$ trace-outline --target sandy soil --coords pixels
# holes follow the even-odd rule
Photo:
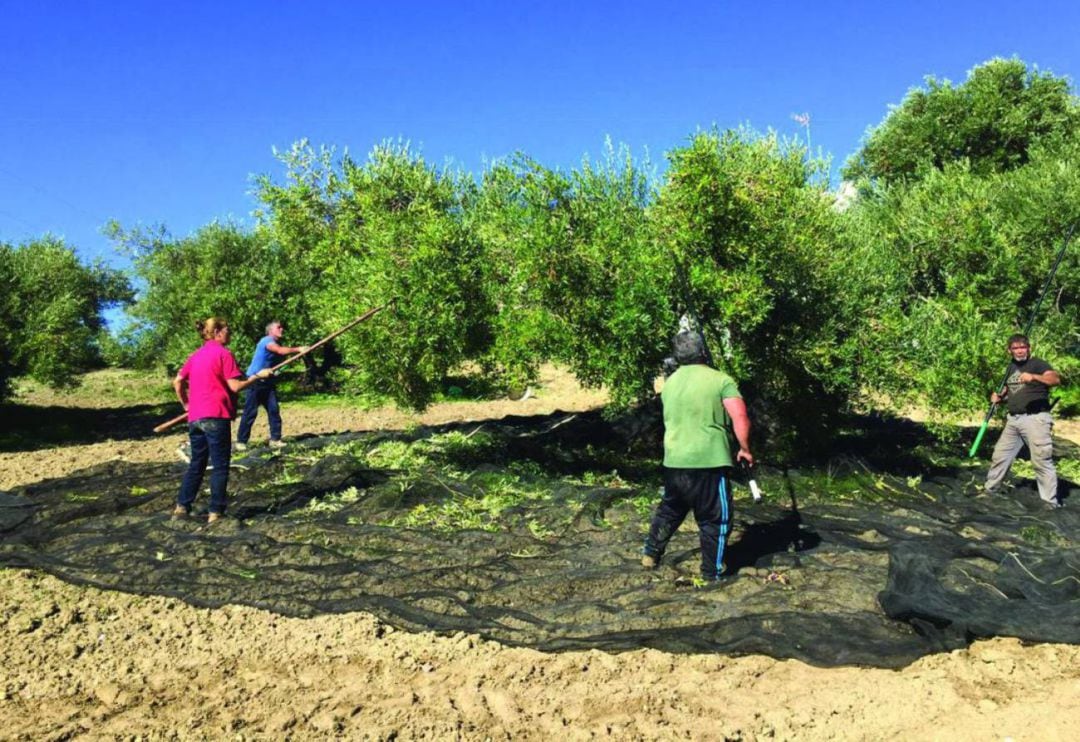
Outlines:
[[[612,655],[597,651],[554,654],[505,647],[464,635],[445,637],[399,633],[365,613],[292,620],[252,608],[197,609],[175,599],[138,597],[73,586],[37,573],[0,569],[0,738],[33,740],[74,738],[175,739],[353,738],[574,739],[914,739],[1073,740],[1080,715],[1080,646],[1026,645],[1007,639],[979,642],[968,650],[927,657],[899,671],[858,668],[825,669],[762,657],[680,656],[649,650]],[[582,391],[550,369],[536,398],[521,400],[438,405],[419,417],[388,410],[286,409],[286,434],[318,433],[590,408],[603,402],[602,393]],[[0,455],[0,490],[63,474],[105,460],[154,461],[172,457],[180,435],[135,438]]]
[[[0,713],[5,721],[0,737],[38,740],[93,736],[251,739],[274,737],[497,739],[513,738],[722,739],[1071,739],[1080,715],[1080,647],[1045,645],[1025,648],[1013,640],[984,641],[965,651],[925,658],[900,671],[849,668],[823,669],[760,657],[674,656],[648,649],[615,656],[596,651],[548,655],[531,650],[507,648],[464,635],[447,638],[399,633],[363,613],[295,620],[244,607],[200,611],[174,599],[137,597],[69,586],[52,578],[24,572],[0,571],[4,633],[0,649]]]

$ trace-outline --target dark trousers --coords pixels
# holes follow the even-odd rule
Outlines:
[[[207,418],[189,423],[188,427],[191,450],[191,456],[188,468],[184,476],[177,501],[178,505],[190,512],[200,488],[208,461],[213,465],[210,480],[211,497],[209,511],[215,513],[224,514],[226,507],[226,494],[231,456],[231,421],[227,419]]]
[[[732,499],[727,468],[697,469],[682,469],[664,468],[664,493],[653,518],[643,552],[658,559],[664,554],[670,540],[688,514],[692,509],[699,529],[702,555],[701,572],[705,580],[717,579],[723,571],[723,557],[731,527]]]
[[[282,423],[279,406],[276,394],[276,385],[274,379],[266,379],[258,381],[246,390],[244,407],[237,433],[237,442],[247,443],[250,437],[250,433],[257,416],[259,406],[266,407],[269,423],[271,440],[280,440],[282,435]]]

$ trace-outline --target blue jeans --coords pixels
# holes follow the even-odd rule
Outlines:
[[[200,489],[208,461],[213,464],[210,480],[211,497],[209,511],[213,513],[224,514],[226,507],[226,494],[231,456],[231,423],[230,419],[212,418],[205,418],[192,422],[188,425],[191,454],[190,462],[181,485],[177,503],[189,513]]]
[[[282,435],[282,423],[279,406],[276,394],[276,384],[272,378],[258,381],[246,390],[244,407],[237,433],[237,442],[247,443],[250,437],[250,432],[258,413],[259,405],[266,407],[269,423],[271,440],[280,440]]]

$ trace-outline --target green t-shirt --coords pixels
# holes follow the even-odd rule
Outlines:
[[[681,367],[665,381],[661,394],[665,424],[664,447],[664,466],[674,468],[711,468],[733,465],[730,440],[733,426],[722,401],[727,398],[742,398],[737,386],[731,376],[702,364],[694,364]]]

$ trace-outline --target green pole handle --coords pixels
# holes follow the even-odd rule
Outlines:
[[[985,434],[988,428],[989,421],[984,421],[978,432],[978,433],[969,451],[969,458],[974,458]]]
[[[974,458],[997,408],[997,403],[993,402],[990,406],[979,431],[969,451],[969,458]],[[1008,377],[1008,368],[1006,374],[1006,378],[1003,382],[999,394],[1004,393],[1006,388],[1005,383]]]

